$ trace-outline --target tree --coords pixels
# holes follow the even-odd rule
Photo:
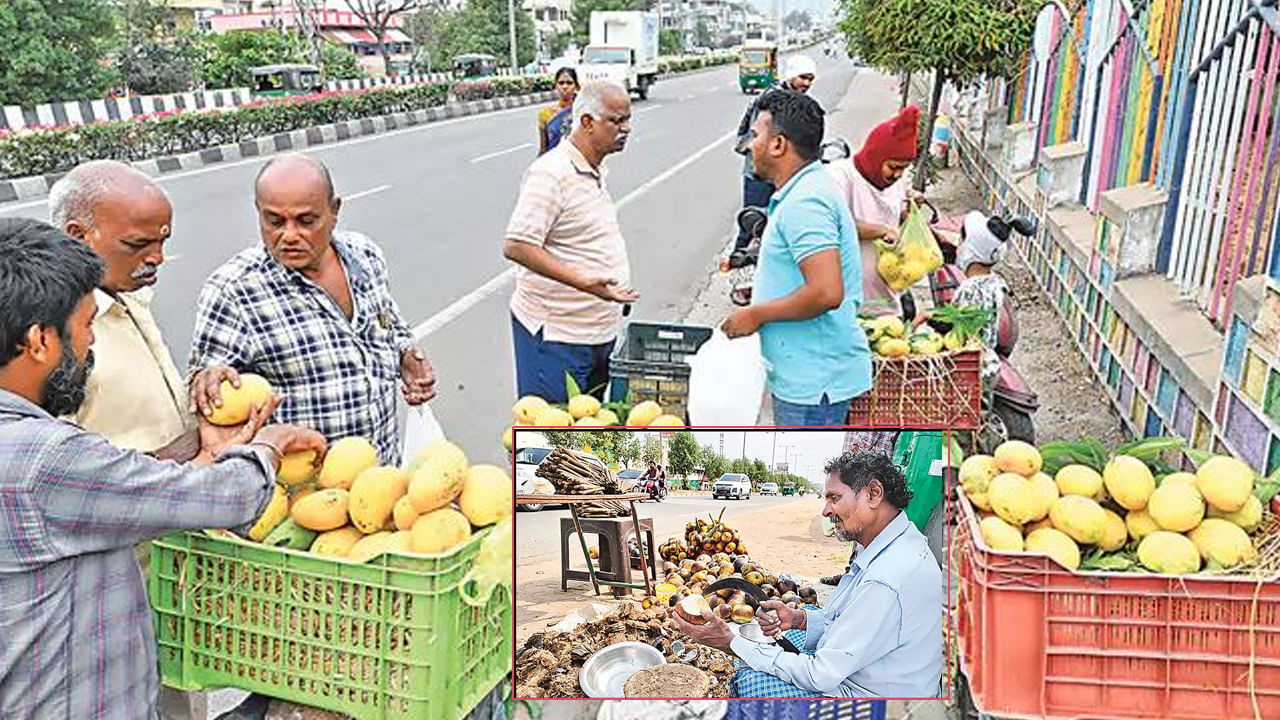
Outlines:
[[[624,436],[617,442],[616,447],[617,456],[620,463],[630,464],[633,461],[639,460],[642,456],[642,447],[640,439],[634,432],[619,432],[618,434]]]
[[[641,457],[644,462],[648,463],[661,464],[662,460],[662,444],[660,436],[655,433],[645,435]]]
[[[671,438],[668,456],[668,470],[670,475],[688,476],[699,464],[699,448],[692,433],[687,431],[675,433]]]
[[[850,52],[871,64],[896,73],[935,72],[934,82],[923,139],[926,145],[932,133],[944,84],[950,82],[958,86],[968,85],[983,75],[1006,76],[1012,74],[1024,50],[1031,41],[1036,16],[1044,4],[1041,0],[840,0],[841,28],[847,39]],[[920,153],[915,178],[916,189],[924,190],[928,153]]]
[[[102,64],[115,38],[112,15],[104,0],[7,0],[0,4],[0,59],[0,105],[30,105],[50,102],[100,98],[112,84],[114,74]]]
[[[283,63],[308,62],[306,41],[296,33],[233,31],[226,33],[207,36],[204,40],[198,70],[199,79],[208,87],[237,87],[249,85],[252,81],[251,68],[256,66]],[[334,79],[361,77],[363,72],[356,57],[344,49],[325,42],[321,49],[326,76]]]
[[[711,27],[706,18],[698,18],[695,30],[695,35],[694,44],[698,47],[710,47],[713,43],[713,36]]]
[[[812,16],[808,10],[793,10],[785,15],[783,21],[784,28],[790,31],[808,31],[813,25]]]
[[[466,6],[456,15],[449,16],[440,29],[440,42],[441,58],[451,58],[459,54],[479,52],[486,53],[505,59],[510,56],[510,43],[506,0],[468,0]],[[516,12],[517,61],[521,66],[530,62],[535,58],[535,27],[529,14],[525,12]]]
[[[709,479],[717,478],[724,473],[727,464],[724,458],[710,445],[704,445],[699,452],[699,463],[703,468],[705,477]]]
[[[587,439],[587,433],[580,431],[545,431],[541,434],[545,436],[549,444],[553,446],[561,446],[575,450],[581,450]]]
[[[659,51],[661,55],[680,55],[683,51],[683,37],[679,30],[671,28],[664,28],[660,30]]]
[[[447,27],[460,12],[443,5],[432,4],[406,17],[405,32],[414,41],[415,51],[415,65],[421,65],[427,73],[447,67],[449,58],[444,56],[442,45]]]
[[[571,14],[574,40],[579,47],[586,47],[590,41],[589,25],[591,12],[596,11],[620,11],[645,9],[642,0],[573,0]]]
[[[752,471],[751,462],[741,458],[737,458],[730,462],[728,472],[737,474],[750,475]]]
[[[353,13],[362,21],[378,42],[378,49],[383,61],[387,76],[392,74],[390,55],[387,45],[387,32],[396,18],[424,7],[424,0],[347,0],[348,5]]]
[[[195,83],[201,50],[199,38],[192,33],[178,31],[176,16],[172,9],[153,0],[120,0],[117,9],[117,21],[119,29],[119,46],[116,53],[118,64],[126,90],[143,94],[163,94],[190,90]]]

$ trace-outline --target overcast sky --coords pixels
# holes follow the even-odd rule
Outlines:
[[[720,435],[724,436],[723,455],[730,460],[744,456],[748,459],[758,459],[771,467],[776,463],[788,462],[790,471],[812,481],[818,480],[824,464],[840,454],[843,446],[844,430],[818,430],[788,431],[752,430],[748,431],[693,431],[699,445],[709,445],[718,451],[720,447]]]

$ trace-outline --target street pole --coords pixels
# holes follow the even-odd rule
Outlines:
[[[510,57],[510,65],[513,72],[515,72],[517,65],[516,38],[515,11],[515,0],[508,0],[509,29]]]

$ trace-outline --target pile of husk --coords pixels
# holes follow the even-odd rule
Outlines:
[[[697,649],[697,655],[689,664],[712,675],[715,680],[709,697],[729,698],[729,679],[733,672],[732,657],[722,652],[694,643],[679,630],[663,609],[644,610],[637,602],[626,601],[612,615],[581,625],[568,633],[548,631],[531,636],[516,658],[516,698],[585,698],[578,681],[578,674],[586,660],[595,652],[609,645],[621,642],[645,642],[660,650],[669,663],[680,662],[671,651],[671,644],[680,639],[687,649]]]

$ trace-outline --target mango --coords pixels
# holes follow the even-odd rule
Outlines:
[[[1075,495],[1097,499],[1098,494],[1102,490],[1104,485],[1102,475],[1088,466],[1079,464],[1073,464],[1062,467],[1055,476],[1055,481],[1061,495]]]
[[[467,465],[456,462],[456,458],[439,457],[427,460],[414,472],[409,484],[408,496],[415,510],[421,515],[449,505],[460,494],[467,472]]]
[[[1027,443],[1015,440],[1007,441],[996,448],[994,455],[995,464],[1002,473],[1015,473],[1024,477],[1030,477],[1041,470],[1044,461],[1037,448]]]
[[[656,402],[650,401],[644,401],[634,406],[628,415],[626,426],[631,427],[647,427],[655,420],[663,414],[662,408]]]
[[[330,531],[346,525],[348,520],[349,494],[347,490],[339,488],[332,488],[317,491],[293,503],[289,514],[301,527],[320,532]]]
[[[612,410],[602,409],[596,414],[596,419],[606,426],[611,426],[618,425],[620,421],[617,415]]]
[[[1229,514],[1209,505],[1207,516],[1211,518],[1219,518],[1227,520],[1237,525],[1247,533],[1253,533],[1261,523],[1263,512],[1262,503],[1257,497],[1251,494],[1245,504],[1238,510]]]
[[[1154,477],[1146,464],[1140,460],[1130,456],[1120,455],[1112,459],[1106,466],[1103,473],[1104,483],[1109,494],[1119,505],[1127,510],[1141,510],[1146,508],[1149,499],[1155,488]]]
[[[683,419],[677,416],[669,414],[663,414],[655,419],[650,423],[648,427],[685,427],[686,423]]]
[[[1224,456],[1214,456],[1207,461],[1196,471],[1196,482],[1197,488],[1208,504],[1217,510],[1230,513],[1238,511],[1245,505],[1253,490],[1254,480],[1253,470],[1243,462],[1232,457]]]
[[[1080,544],[1096,544],[1102,542],[1107,533],[1107,518],[1105,510],[1092,499],[1074,495],[1058,498],[1049,514],[1055,528],[1064,533]]]
[[[1098,544],[1099,548],[1106,552],[1110,552],[1121,549],[1128,541],[1128,530],[1125,520],[1113,511],[1104,508],[1107,518],[1103,538]]]
[[[538,412],[548,407],[547,402],[541,398],[536,396],[526,396],[519,399],[513,407],[512,412],[515,424],[524,425],[534,425],[534,419]]]
[[[263,512],[249,531],[248,538],[256,542],[262,542],[273,529],[289,515],[289,496],[283,486],[278,484],[274,486],[272,496]]]
[[[1020,526],[1043,518],[1045,510],[1040,492],[1027,480],[1021,476],[1013,473],[1002,473],[991,482],[987,495],[993,509],[999,517],[1008,522]]]
[[[1125,521],[1128,532],[1131,539],[1137,541],[1141,541],[1151,534],[1160,530],[1159,526],[1145,509],[1143,510],[1131,511],[1127,513]]]
[[[1077,570],[1080,564],[1080,553],[1078,545],[1070,536],[1056,529],[1040,529],[1028,535],[1024,543],[1026,552],[1043,553],[1070,570]]]
[[[1146,510],[1151,517],[1161,529],[1180,533],[1190,531],[1199,525],[1205,514],[1205,504],[1198,491],[1188,484],[1175,482],[1164,484],[1154,490],[1149,499]]]
[[[1007,552],[1012,551],[1022,551],[1024,547],[1022,534],[1018,529],[998,517],[990,517],[984,519],[979,526],[984,542],[994,550]]]
[[[222,426],[234,426],[243,424],[248,420],[253,410],[267,402],[272,394],[273,389],[269,382],[260,375],[249,373],[240,374],[240,387],[236,388],[227,380],[223,380],[219,386],[221,406],[213,408],[206,418],[212,424]]]
[[[514,485],[509,472],[493,465],[480,464],[471,467],[466,474],[458,500],[459,509],[472,525],[479,527],[495,524],[510,515],[512,510]]]
[[[410,476],[425,463],[430,462],[438,463],[452,472],[463,472],[468,464],[467,457],[460,447],[443,439],[438,439],[428,444],[417,452],[407,468]]]
[[[1201,557],[1195,544],[1185,536],[1177,533],[1162,530],[1152,533],[1143,539],[1138,548],[1138,558],[1142,565],[1155,572],[1166,574],[1183,574],[1194,573],[1200,570]]]
[[[315,450],[305,450],[287,454],[283,456],[277,476],[280,481],[290,487],[302,484],[314,478],[318,470],[315,461],[317,454]]]
[[[1194,543],[1202,559],[1207,562],[1212,561],[1224,569],[1229,569],[1254,560],[1257,554],[1252,542],[1247,534],[1238,525],[1220,518],[1209,518],[1188,534],[1188,538]]]
[[[347,558],[355,562],[363,563],[385,553],[397,552],[402,553],[409,552],[409,548],[411,537],[409,533],[381,531],[364,537],[355,544],[347,554]]]
[[[593,415],[584,417],[574,422],[574,427],[603,427],[606,425]]]
[[[378,464],[377,450],[366,438],[354,436],[340,439],[330,446],[321,467],[317,481],[318,486],[322,489],[339,488],[348,490],[358,475],[365,470]]]
[[[309,549],[311,553],[319,555],[343,558],[347,557],[356,544],[366,536],[357,529],[350,525],[319,534]]]
[[[410,550],[415,553],[430,554],[442,554],[463,543],[470,537],[471,527],[467,517],[452,508],[442,508],[422,515],[415,523],[411,531]]]
[[[580,394],[569,399],[568,406],[568,410],[571,416],[576,420],[580,420],[584,418],[596,415],[601,409],[601,404],[599,400],[593,396],[586,394]]]
[[[391,517],[393,509],[397,501],[406,495],[409,481],[408,475],[397,467],[376,467],[363,471],[352,484],[349,499],[349,512],[354,526],[366,534],[372,534],[382,529]]]
[[[417,511],[408,495],[398,499],[393,507],[393,517],[394,525],[397,530],[406,531],[410,530],[420,515]]]
[[[992,457],[979,454],[966,458],[960,466],[959,479],[966,494],[972,498],[975,495],[985,495],[988,491],[989,484],[1000,472]]]

